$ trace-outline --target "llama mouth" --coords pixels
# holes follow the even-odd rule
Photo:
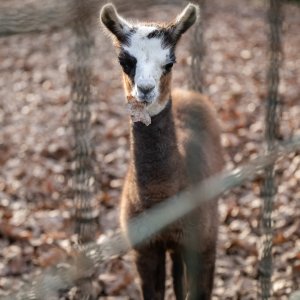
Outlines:
[[[145,100],[140,102],[145,106],[149,106],[152,102],[149,102]]]
[[[136,90],[132,92],[132,97],[136,99],[136,101],[144,105],[144,106],[148,106],[152,104],[155,102],[156,96],[156,92],[154,91],[152,91],[148,93],[144,93],[140,91]]]
[[[136,98],[138,102],[140,102],[144,104],[145,105],[150,105],[154,100],[154,95],[152,94],[143,94],[139,93]]]
[[[137,99],[137,101],[143,104],[144,105],[148,106],[152,104],[154,99],[153,97],[145,96],[139,96]]]
[[[139,97],[141,98],[137,98],[137,102],[141,103],[142,105],[147,106],[151,105],[153,102],[153,100],[151,99],[143,98]]]

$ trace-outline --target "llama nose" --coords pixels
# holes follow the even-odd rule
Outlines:
[[[147,85],[138,85],[137,88],[138,86],[138,91],[145,95],[148,94],[153,91],[155,87],[154,85],[149,85],[149,84]]]

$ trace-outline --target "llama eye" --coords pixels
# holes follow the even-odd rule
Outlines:
[[[135,71],[136,63],[136,61],[129,59],[121,59],[119,60],[121,67],[122,65],[123,70],[127,75],[132,76],[134,71]]]
[[[173,63],[169,63],[165,65],[164,64],[164,68],[166,72],[169,72],[173,66]]]
[[[134,70],[135,66],[135,63],[133,61],[129,60],[124,60],[120,61],[120,63],[124,71],[127,75],[131,75],[133,70]]]

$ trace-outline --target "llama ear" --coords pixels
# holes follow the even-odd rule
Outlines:
[[[172,29],[172,33],[173,37],[176,42],[180,39],[181,35],[187,31],[195,22],[197,20],[198,16],[199,7],[196,5],[189,3],[185,8],[177,17],[175,21],[170,24]]]
[[[129,23],[121,17],[119,16],[115,7],[113,4],[110,3],[103,6],[100,12],[100,22],[117,38],[119,42],[123,43],[127,43],[128,41],[128,36],[131,27]]]

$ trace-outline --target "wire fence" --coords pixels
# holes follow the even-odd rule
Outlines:
[[[70,70],[72,110],[71,123],[73,128],[75,140],[74,151],[74,201],[76,224],[76,231],[82,244],[74,253],[73,257],[70,261],[66,261],[47,271],[29,285],[16,294],[0,298],[4,299],[56,299],[59,291],[67,289],[77,284],[84,279],[89,279],[100,264],[113,257],[125,254],[131,248],[122,233],[116,232],[110,239],[98,244],[92,242],[96,231],[99,208],[94,196],[96,191],[96,187],[91,155],[93,151],[90,139],[90,104],[91,52],[94,46],[93,32],[89,28],[96,22],[96,16],[93,12],[98,11],[103,3],[95,0],[33,1],[28,0],[22,3],[14,0],[8,4],[0,4],[0,37],[31,32],[41,32],[60,29],[67,26],[71,28],[74,34],[74,43],[71,51]],[[271,52],[276,56],[271,56],[269,76],[269,96],[267,122],[267,130],[268,152],[245,165],[231,171],[223,172],[201,183],[190,190],[183,192],[148,210],[147,214],[133,219],[130,224],[131,244],[137,245],[148,239],[170,224],[192,211],[204,201],[210,201],[229,189],[240,185],[247,180],[251,180],[263,170],[267,170],[265,189],[273,192],[265,199],[264,221],[265,229],[266,251],[263,256],[261,268],[262,299],[269,299],[271,295],[271,259],[272,255],[271,214],[274,191],[273,181],[274,165],[277,159],[281,158],[291,152],[300,150],[300,137],[284,143],[275,143],[276,133],[279,125],[278,110],[278,86],[281,52],[279,35],[280,25],[280,20],[272,17],[275,13],[279,17],[279,0],[270,0]],[[203,75],[201,71],[204,54],[203,34],[204,12],[199,24],[196,28],[191,44],[192,61],[190,86],[197,91],[203,91]],[[157,0],[147,1],[143,0],[127,1],[114,1],[120,12],[131,9],[163,4],[181,5],[185,1],[177,0]],[[194,1],[204,7],[204,0]],[[197,196],[202,195],[200,203]]]
[[[97,22],[98,14],[101,7],[107,1],[91,0],[80,1],[68,0],[54,0],[50,1],[44,0],[39,1],[35,0],[28,0],[22,1],[16,0],[0,3],[0,36],[7,36],[17,34],[21,34],[33,32],[37,33],[52,30],[56,30],[65,28],[69,26],[73,26],[74,22],[78,22],[78,27],[81,21],[90,16],[94,22]],[[149,7],[157,5],[181,5],[186,2],[183,0],[130,0],[132,1],[115,0],[114,2],[120,12],[129,11],[134,7],[137,10],[144,10],[145,7]]]
[[[269,3],[268,19],[269,25],[269,56],[270,56],[268,73],[267,76],[268,92],[266,104],[265,128],[265,138],[267,142],[267,151],[271,151],[275,148],[280,136],[280,116],[281,108],[279,96],[279,88],[280,78],[279,74],[282,58],[281,33],[282,27],[281,0],[270,0]],[[275,182],[275,164],[270,164],[265,170],[265,178],[261,193],[264,200],[263,204],[262,221],[262,229],[263,233],[262,240],[262,251],[259,269],[259,273],[261,288],[261,298],[265,300],[270,298],[272,294],[272,255],[273,225],[272,214],[277,188]]]
[[[91,14],[87,11],[84,18],[79,19],[73,23],[72,28],[74,35],[73,49],[71,51],[71,59],[69,73],[72,84],[71,98],[72,102],[72,114],[71,121],[73,128],[75,141],[74,154],[74,168],[73,189],[75,193],[75,211],[76,227],[75,231],[78,235],[79,242],[88,242],[94,239],[97,229],[97,221],[99,214],[99,208],[95,198],[96,188],[92,156],[93,150],[90,135],[90,102],[91,94],[90,89],[91,73],[91,54],[94,44],[94,37],[91,28]],[[76,0],[78,13],[81,14],[83,10],[84,4],[82,0]]]
[[[189,86],[190,88],[199,92],[204,92],[203,66],[203,64],[205,53],[204,32],[205,28],[206,8],[206,0],[199,0],[194,2],[199,5],[200,9],[199,13],[199,17],[196,25],[194,29],[193,38],[190,45],[191,58],[191,70],[189,78]]]
[[[225,171],[213,177],[208,179],[191,189],[184,191],[177,195],[163,202],[148,210],[146,215],[139,216],[132,219],[129,226],[131,235],[131,245],[138,245],[150,238],[175,221],[191,212],[201,204],[216,198],[226,191],[242,184],[246,181],[253,179],[267,167],[275,163],[276,160],[285,156],[289,153],[300,150],[300,137],[298,138],[281,144],[267,154],[261,156],[245,165],[230,171]],[[57,297],[59,291],[63,289],[67,289],[79,283],[83,280],[90,278],[98,266],[107,260],[117,256],[124,255],[130,248],[126,238],[121,232],[115,232],[110,239],[104,241],[100,244],[92,243],[81,246],[74,254],[72,260],[59,264],[54,268],[40,275],[32,284],[23,287],[19,293],[0,298],[2,300],[14,300],[49,299]],[[201,193],[201,198],[197,197]]]

